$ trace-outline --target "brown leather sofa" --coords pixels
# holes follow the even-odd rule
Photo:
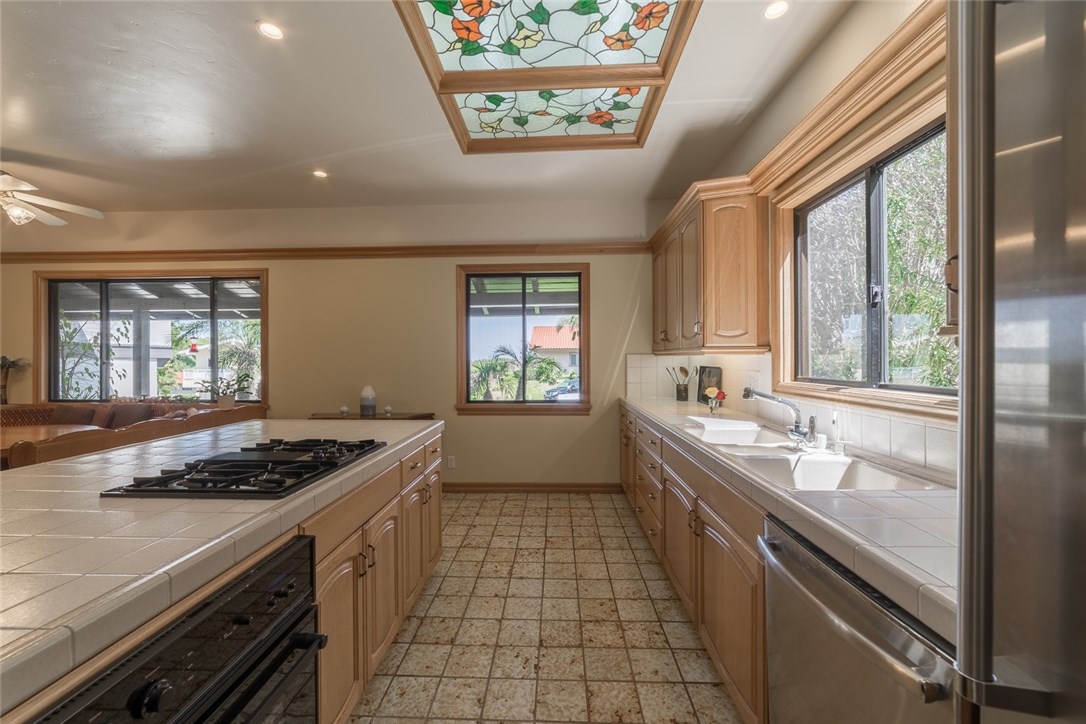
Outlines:
[[[232,409],[221,409],[214,405],[186,406],[182,403],[101,403],[81,406],[92,409],[92,423],[73,421],[75,415],[59,417],[66,424],[93,424],[105,422],[101,430],[85,430],[62,435],[37,442],[25,441],[14,442],[9,449],[7,463],[12,468],[90,453],[252,419],[265,419],[268,408],[264,405],[240,405]],[[24,425],[49,424],[53,420],[52,409],[57,405],[19,405],[3,407],[0,412],[5,425]],[[132,408],[141,405],[161,414],[146,418],[148,410]],[[122,423],[119,427],[109,427],[112,422]],[[19,412],[9,412],[9,408],[21,408]],[[52,424],[63,424],[58,420]]]

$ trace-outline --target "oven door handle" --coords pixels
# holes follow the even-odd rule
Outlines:
[[[287,688],[316,655],[318,650],[324,648],[327,642],[327,635],[319,633],[293,633],[286,639],[286,644],[271,662],[225,714],[217,720],[222,724],[240,721],[250,722],[263,720],[276,702],[283,690]],[[260,690],[279,670],[288,658],[297,650],[303,650],[302,654],[291,666],[282,679],[264,698],[249,717],[243,720],[239,718],[243,710]]]
[[[907,691],[925,703],[935,702],[946,698],[947,692],[941,684],[923,675],[907,663],[902,661],[889,650],[873,641],[846,621],[799,580],[777,554],[776,549],[780,546],[760,535],[757,540],[758,546],[768,566],[797,594],[802,597],[809,606],[809,610],[817,615],[841,637],[882,670]]]

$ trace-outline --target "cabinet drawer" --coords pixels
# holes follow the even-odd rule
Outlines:
[[[660,433],[646,424],[642,420],[638,419],[635,423],[635,430],[637,439],[644,444],[646,450],[650,451],[654,455],[659,458],[661,454],[661,437]]]
[[[647,506],[658,519],[661,518],[662,511],[661,507],[662,491],[662,484],[658,479],[658,473],[655,477],[650,475],[645,471],[645,467],[639,463],[637,467],[638,471],[635,477],[635,481],[636,489],[641,496]]]
[[[402,480],[405,487],[421,476],[424,471],[426,460],[426,446],[421,446],[401,459]]]
[[[391,500],[399,495],[401,484],[400,468],[395,464],[358,488],[303,522],[300,529],[303,534],[316,536],[315,555],[317,562],[321,561]]]
[[[661,556],[661,530],[659,519],[654,514],[639,491],[634,495],[635,503],[635,511],[650,543],[658,558]]]
[[[442,437],[438,436],[425,444],[425,468],[428,469],[436,462],[440,462],[442,455]]]
[[[657,482],[661,482],[662,464],[659,459],[655,456],[639,442],[635,442],[635,458],[640,468],[644,468],[644,474],[650,477]]]

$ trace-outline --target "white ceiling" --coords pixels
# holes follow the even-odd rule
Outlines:
[[[765,2],[705,1],[644,149],[474,155],[462,156],[390,0],[274,2],[4,2],[0,3],[2,86],[1,169],[38,186],[41,195],[109,211],[332,207],[527,201],[672,199],[680,195],[691,181],[709,176],[749,120],[843,11],[845,0],[797,2],[783,18],[770,22],[761,17]],[[257,19],[274,21],[287,33],[283,41],[271,41],[255,32]],[[310,174],[315,167],[327,170],[330,178],[319,181]]]

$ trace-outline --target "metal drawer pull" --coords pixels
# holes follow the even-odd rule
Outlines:
[[[694,509],[688,510],[688,526],[692,531],[694,528],[694,519],[696,512]]]
[[[693,521],[693,525],[691,527],[692,532],[695,537],[700,537],[701,533],[698,531],[697,524],[703,520],[699,517],[695,517]]]
[[[654,445],[658,444],[657,443],[655,439],[650,439],[649,442],[649,444]]]
[[[436,454],[440,452],[442,448],[438,447],[435,447],[430,450],[431,455],[432,454]]]
[[[656,499],[656,497],[655,493],[649,493],[648,495],[649,499],[654,500]]]
[[[850,644],[912,695],[925,703],[935,702],[946,698],[947,693],[941,684],[922,675],[907,662],[900,660],[891,653],[851,626],[798,580],[776,554],[774,545],[762,536],[757,537],[758,546],[767,564],[790,588],[807,602],[809,611],[815,614],[829,625],[838,636]]]
[[[416,461],[410,465],[410,469],[412,470],[416,469],[421,466],[420,462]]]
[[[640,513],[644,512],[644,510],[643,508],[639,506],[635,506],[635,512]]]
[[[367,557],[364,552],[360,552],[359,555],[361,562],[361,570],[359,574],[360,578],[366,576],[367,568],[368,568],[367,561]]]
[[[368,568],[372,568],[375,566],[376,558],[376,553],[375,549],[372,544],[368,544],[367,547],[370,552],[370,556],[368,556]]]
[[[657,468],[656,464],[651,462],[648,465],[649,468],[653,470],[656,470]]]
[[[653,529],[649,529],[647,533],[651,536],[655,536],[657,535],[657,531]]]

